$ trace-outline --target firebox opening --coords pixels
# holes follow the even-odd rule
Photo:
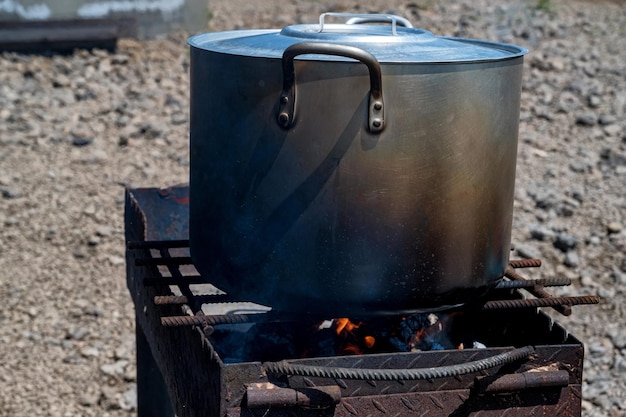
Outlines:
[[[429,313],[399,316],[371,317],[365,319],[347,318],[320,321],[315,319],[298,322],[266,322],[240,326],[216,326],[210,340],[224,363],[233,363],[260,361],[275,361],[289,359],[329,357],[351,355],[439,350],[475,349],[514,346],[566,343],[569,336],[557,326],[553,326],[549,318],[532,310],[517,310],[504,313],[457,311],[442,313]]]

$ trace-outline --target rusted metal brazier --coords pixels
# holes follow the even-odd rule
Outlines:
[[[404,19],[389,15],[353,16],[349,22],[329,24],[327,13],[315,25],[293,25],[280,30],[249,30],[202,34],[191,38],[191,122],[190,245],[194,265],[224,291],[284,311],[331,314],[335,316],[409,310],[424,310],[465,303],[496,284],[507,267],[510,242],[523,56],[527,51],[516,46],[468,39],[439,37],[408,26]],[[389,21],[388,25],[372,24],[371,20]]]

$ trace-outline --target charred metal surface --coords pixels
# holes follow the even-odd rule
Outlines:
[[[405,369],[439,367],[483,359],[509,350],[505,348],[491,348],[489,349],[470,349],[458,351],[431,351],[427,352],[353,356],[294,360],[289,363],[299,363],[323,367],[329,367],[378,369]],[[315,377],[292,376],[288,378],[289,386],[297,388],[328,385],[332,381],[342,388],[342,398],[382,394],[394,394],[408,392],[436,391],[451,389],[468,389],[474,386],[475,373],[453,377],[416,381],[362,381],[346,379],[334,379]],[[516,372],[524,372],[545,366],[552,366],[556,363],[570,373],[570,383],[582,384],[582,362],[583,354],[582,347],[575,344],[565,344],[560,346],[538,346],[535,352],[535,356],[531,362],[519,363],[480,372],[479,376],[490,376]],[[555,332],[565,331],[554,327]],[[574,341],[570,338],[568,342]]]
[[[390,395],[376,395],[365,397],[343,398],[334,408],[322,410],[310,409],[301,409],[297,410],[265,408],[265,409],[234,408],[227,411],[226,417],[354,417],[358,416],[379,417],[397,416],[408,417],[434,417],[438,416],[473,417],[502,417],[531,416],[574,417],[582,415],[579,398],[581,386],[571,385],[563,388],[551,388],[519,392],[508,395],[492,394],[477,396],[470,390],[443,390],[435,392],[418,392]]]
[[[475,373],[420,381],[378,381],[266,374],[260,361],[224,363],[207,336],[207,325],[288,320],[295,320],[280,314],[238,314],[219,316],[202,316],[198,306],[216,299],[224,301],[228,296],[200,295],[184,291],[199,278],[196,271],[187,272],[177,261],[150,261],[150,259],[174,259],[188,256],[187,239],[188,227],[186,186],[164,190],[151,189],[128,190],[126,198],[127,284],[136,307],[137,325],[142,332],[163,377],[177,416],[295,416],[301,417],[316,416],[484,416],[521,415],[580,416],[583,351],[582,343],[546,315],[531,308],[501,311],[497,314],[477,311],[474,318],[480,324],[476,340],[482,340],[489,348],[314,358],[289,360],[288,363],[318,366],[371,369],[404,369],[438,367],[479,360],[528,344],[536,346],[531,360],[501,366]],[[299,405],[282,408],[260,406],[254,410],[246,406],[248,386],[269,382],[286,390],[285,394],[331,386],[340,391],[339,403],[332,405]],[[567,372],[568,386],[532,388],[533,382],[505,382],[524,387],[505,394],[480,393],[475,384],[476,377],[488,377],[496,381],[507,375],[528,374],[544,367],[555,370],[562,382]],[[162,326],[162,319],[174,321],[183,320],[185,325]],[[170,285],[178,287],[183,295],[175,295]],[[150,382],[138,379],[138,392],[144,391],[140,385]]]

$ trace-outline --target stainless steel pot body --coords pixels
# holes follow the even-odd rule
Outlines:
[[[205,50],[191,46],[191,115],[190,242],[193,261],[197,269],[227,293],[285,311],[328,314],[334,316],[437,309],[470,301],[500,280],[507,266],[510,245],[522,68],[522,56],[489,62],[441,63],[379,63],[384,110],[372,116],[377,98],[372,96],[374,74],[362,61],[288,58],[294,66],[296,94],[285,99],[285,59],[236,55]],[[295,103],[289,116],[284,115],[285,103]],[[383,121],[376,132],[379,116]]]

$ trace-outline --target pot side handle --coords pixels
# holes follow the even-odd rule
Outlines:
[[[296,99],[296,86],[294,57],[305,54],[314,54],[340,56],[355,59],[366,65],[369,71],[370,79],[368,114],[368,130],[373,133],[379,133],[383,131],[385,126],[382,86],[382,72],[379,61],[370,53],[360,48],[346,45],[317,42],[303,42],[292,45],[284,50],[282,57],[283,85],[279,103],[277,119],[280,126],[288,130],[295,123]]]

